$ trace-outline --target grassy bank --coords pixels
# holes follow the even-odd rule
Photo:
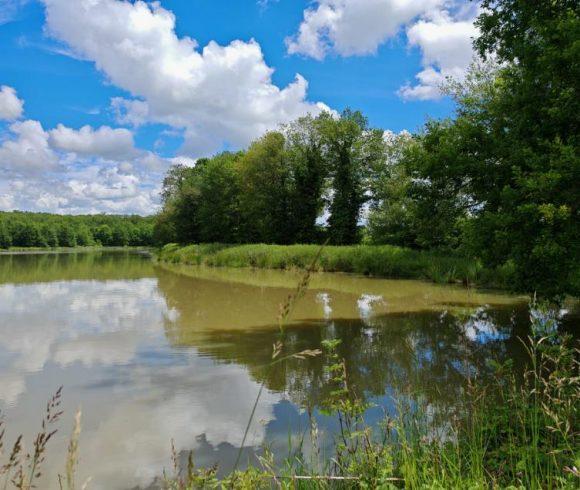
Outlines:
[[[344,272],[390,278],[422,279],[442,283],[460,282],[470,284],[483,282],[501,286],[499,279],[492,281],[490,276],[477,261],[466,258],[413,250],[394,246],[380,246],[358,245],[356,246],[325,246],[316,264],[317,271],[334,272]],[[245,267],[279,269],[308,268],[321,248],[317,245],[292,245],[288,246],[259,244],[230,246],[218,244],[204,244],[184,246],[169,243],[158,252],[159,261],[177,264],[204,265],[216,267]]]

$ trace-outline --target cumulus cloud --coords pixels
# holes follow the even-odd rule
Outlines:
[[[20,118],[23,112],[23,106],[24,104],[22,100],[18,98],[16,91],[14,88],[7,86],[0,86],[0,120],[12,120]]]
[[[478,11],[477,4],[470,4],[460,0],[318,0],[314,6],[305,10],[303,20],[296,35],[287,39],[288,53],[301,54],[322,61],[330,52],[343,56],[366,55],[375,53],[379,46],[405,29],[409,47],[421,49],[423,69],[416,75],[416,82],[406,84],[398,92],[403,99],[438,99],[441,95],[440,87],[448,77],[462,79],[473,58],[472,40],[478,33],[473,23]]]
[[[474,55],[472,45],[473,38],[477,36],[477,29],[474,24],[473,19],[456,21],[447,13],[432,21],[421,21],[410,27],[407,32],[410,46],[415,46],[421,48],[424,69],[416,75],[418,83],[414,85],[408,84],[400,89],[399,94],[406,99],[435,99],[441,96],[440,87],[448,78],[463,79],[467,68],[473,60]]]
[[[72,129],[59,124],[56,128],[50,131],[50,142],[53,147],[63,151],[76,153],[82,155],[93,155],[116,160],[131,158],[139,154],[134,145],[133,135],[130,130],[123,128],[113,128],[105,126],[95,129],[87,125],[77,130]]]
[[[0,147],[0,175],[3,172],[10,174],[24,175],[41,171],[51,170],[55,170],[59,163],[57,157],[51,148],[48,141],[49,137],[48,133],[44,130],[40,122],[32,120],[28,120],[20,122],[16,122],[9,126],[10,137],[4,141]]]
[[[160,122],[185,131],[185,149],[197,156],[219,149],[224,142],[236,146],[244,145],[264,131],[308,112],[318,113],[324,105],[309,103],[306,99],[308,83],[299,74],[288,86],[281,88],[272,83],[273,69],[266,64],[259,44],[255,41],[234,41],[225,47],[213,42],[199,50],[197,42],[189,37],[178,37],[175,31],[175,16],[157,3],[148,4],[142,1],[130,2],[118,0],[43,0],[46,7],[46,20],[49,33],[66,44],[79,55],[93,61],[112,83],[134,95],[132,99],[114,99],[113,104],[123,121],[138,124],[149,122]]]
[[[301,54],[322,60],[331,50],[342,56],[365,55],[374,53],[381,44],[398,33],[402,27],[415,18],[440,6],[444,0],[318,0],[316,6],[305,10],[303,20],[295,37],[287,39],[288,52],[292,54]]]
[[[55,129],[45,130],[39,121],[31,120],[15,121],[0,133],[0,210],[20,209],[24,210],[61,213],[97,213],[150,214],[156,211],[159,201],[159,189],[162,176],[172,162],[152,152],[136,148],[132,132],[127,128],[95,127],[85,126],[77,130],[60,124]],[[15,93],[12,88],[5,93]]]
[[[70,166],[63,172],[50,175],[43,174],[7,179],[0,182],[0,210],[21,209],[46,212],[80,214],[91,213],[136,214],[147,215],[155,212],[159,204],[159,190],[160,173],[151,173],[141,167],[139,160],[130,164],[101,160],[85,159],[87,160],[75,160],[75,166]]]

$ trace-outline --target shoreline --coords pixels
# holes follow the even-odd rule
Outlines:
[[[382,279],[403,279],[420,280],[438,284],[461,285],[465,287],[509,292],[509,278],[501,275],[501,271],[490,271],[483,268],[479,262],[465,257],[451,256],[387,245],[355,245],[353,246],[325,246],[317,262],[315,272],[343,273]],[[236,245],[212,244],[200,244],[188,245],[168,244],[154,252],[155,261],[162,264],[198,266],[280,270],[303,270],[309,268],[320,250],[320,245],[274,245],[258,244]]]
[[[95,252],[139,251],[150,253],[153,247],[129,246],[125,247],[119,246],[88,246],[86,247],[67,247],[45,248],[40,247],[0,249],[0,256],[5,255],[28,255],[51,254],[84,253]]]

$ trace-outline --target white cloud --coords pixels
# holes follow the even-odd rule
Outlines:
[[[449,78],[462,79],[473,58],[472,40],[478,33],[473,23],[479,11],[477,3],[469,3],[462,0],[318,0],[314,7],[305,10],[304,18],[295,37],[287,39],[288,53],[299,54],[322,60],[331,52],[343,56],[366,55],[375,53],[379,46],[395,36],[405,27],[409,47],[420,48],[423,68],[416,76],[416,84],[405,84],[398,92],[402,98],[424,100],[441,98],[440,86]]]
[[[159,122],[185,130],[185,150],[199,156],[218,149],[226,142],[235,146],[243,145],[266,130],[309,112],[319,112],[322,106],[306,102],[307,81],[299,75],[286,87],[280,88],[272,83],[272,69],[266,65],[260,45],[253,40],[246,42],[237,40],[224,47],[212,41],[200,51],[194,39],[175,35],[175,16],[157,3],[148,4],[142,1],[130,2],[114,0],[45,0],[48,31],[56,38],[66,43],[79,55],[94,61],[98,69],[105,73],[112,83],[130,92],[135,97],[129,100],[115,99],[112,104],[125,120],[134,123]]]
[[[0,210],[11,210],[16,209],[46,212],[79,214],[86,213],[122,213],[147,215],[155,212],[159,205],[159,188],[162,176],[172,161],[161,157],[152,152],[136,148],[132,132],[125,128],[112,128],[108,126],[97,128],[85,126],[77,130],[60,124],[54,129],[46,131],[39,121],[24,120],[12,123],[4,132],[0,132]]]
[[[318,0],[315,7],[305,10],[303,21],[296,36],[287,40],[288,51],[292,54],[301,54],[322,60],[331,50],[342,56],[365,55],[374,53],[381,44],[398,33],[402,27],[420,15],[427,13],[440,6],[444,0]]]
[[[30,120],[19,122],[15,122],[8,128],[11,134],[10,138],[5,140],[0,147],[0,175],[3,171],[11,174],[16,174],[21,175],[56,169],[58,165],[58,158],[50,147],[48,142],[49,136],[38,121]]]
[[[95,129],[87,125],[77,130],[72,129],[59,124],[56,128],[50,131],[50,142],[53,147],[63,151],[76,153],[82,155],[93,155],[116,160],[120,160],[135,157],[138,153],[135,147],[132,132],[124,128],[113,128],[106,126]]]
[[[17,94],[14,88],[5,85],[0,87],[0,120],[12,120],[20,118],[23,112],[23,106],[24,104],[22,100],[18,98]]]
[[[21,178],[17,176],[0,181],[0,210],[18,209],[69,214],[104,213],[148,215],[155,212],[159,205],[159,183],[169,162],[159,171],[152,171],[143,164],[141,159],[121,163],[99,159],[88,158],[79,160],[75,159],[61,172],[30,174]],[[60,162],[64,167],[67,156],[61,156]]]
[[[420,21],[408,29],[407,34],[410,46],[418,46],[423,53],[422,62],[424,69],[415,76],[419,82],[415,85],[405,85],[398,93],[405,99],[435,99],[441,96],[440,87],[448,78],[463,79],[467,69],[473,60],[474,54],[472,46],[472,40],[477,34],[477,29],[473,23],[473,19],[455,21],[448,15],[443,15],[433,21]]]

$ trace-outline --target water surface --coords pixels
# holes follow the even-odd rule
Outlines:
[[[198,463],[231,467],[240,445],[251,408],[262,382],[265,387],[248,439],[244,460],[266,443],[282,454],[287,448],[288,433],[300,434],[309,424],[303,409],[310,406],[315,412],[330,391],[322,357],[305,361],[294,359],[266,369],[279,331],[277,320],[279,308],[297,283],[299,273],[199,268],[161,268],[139,253],[103,253],[0,256],[0,406],[8,423],[8,438],[22,431],[30,438],[40,421],[45,402],[60,385],[64,385],[64,414],[59,435],[49,456],[46,488],[57,488],[56,473],[63,471],[66,442],[76,408],[83,408],[80,476],[92,476],[91,489],[148,488],[168,468],[171,438],[180,454],[193,449]],[[466,371],[477,373],[483,383],[490,372],[489,360],[523,356],[517,336],[525,333],[527,315],[525,299],[494,293],[485,293],[415,281],[392,281],[337,274],[317,274],[286,330],[286,354],[319,347],[323,339],[340,338],[352,388],[378,406],[367,414],[370,421],[393,409],[394,399],[410,391],[423,397],[434,410],[451,408],[464,386]],[[336,428],[334,420],[320,415],[321,432],[328,435]]]

